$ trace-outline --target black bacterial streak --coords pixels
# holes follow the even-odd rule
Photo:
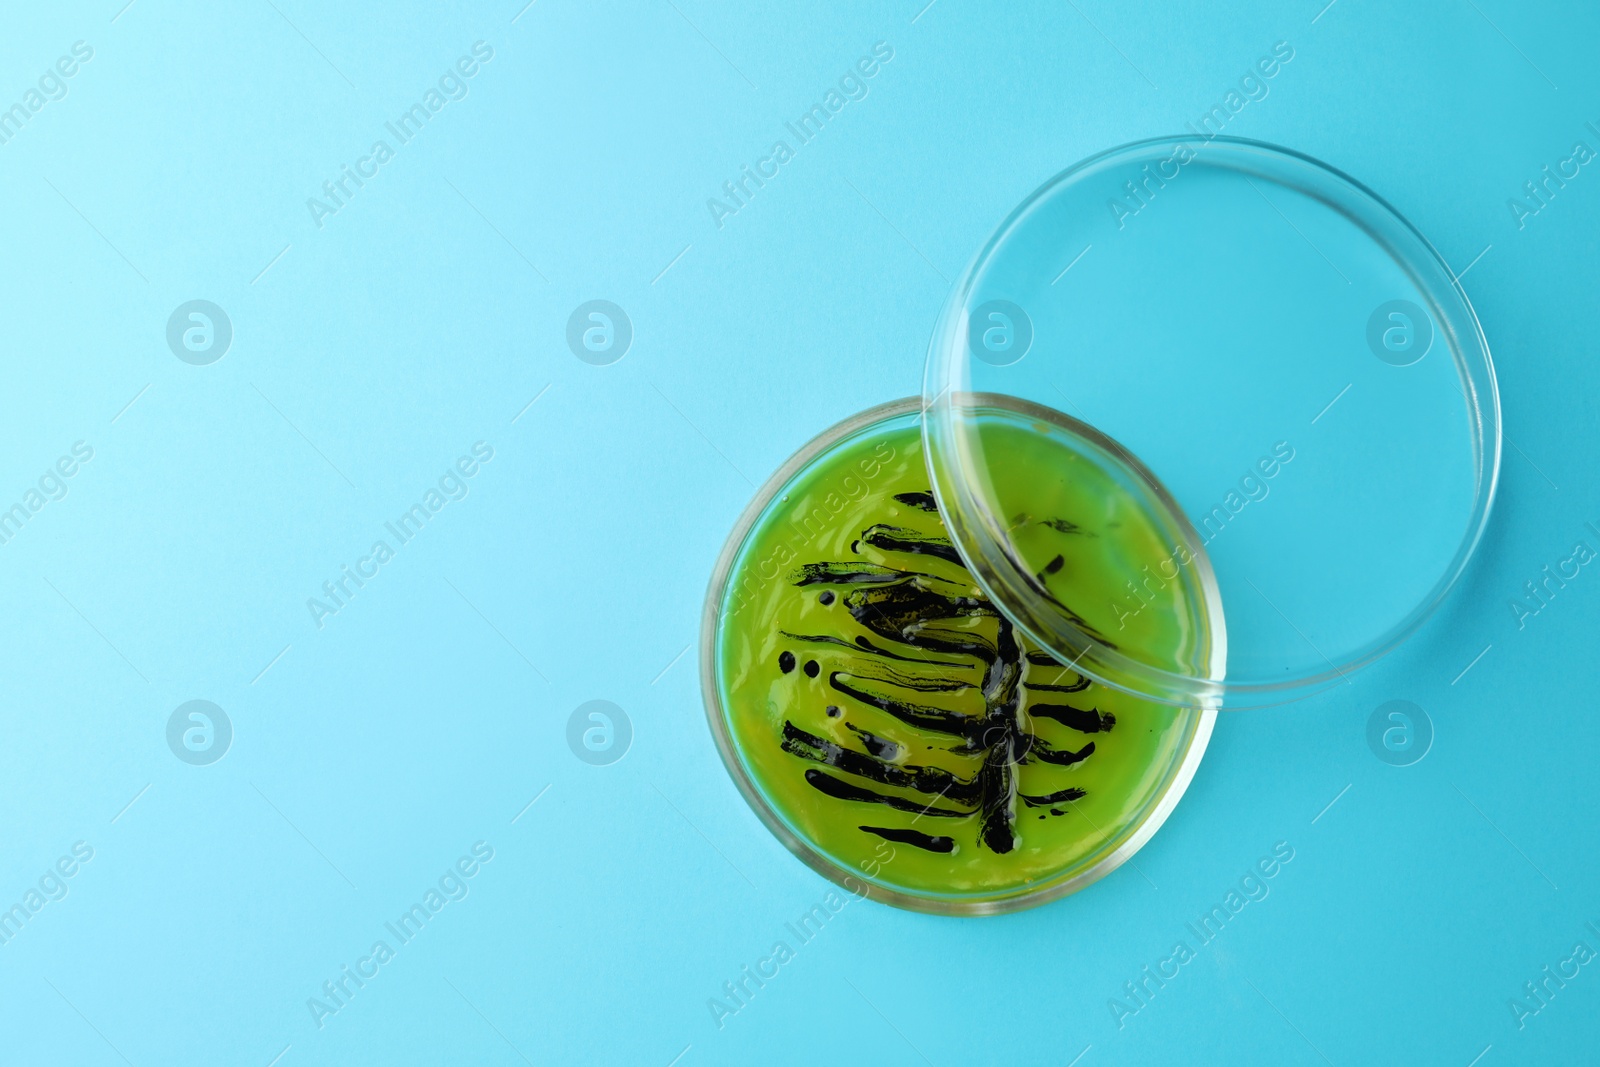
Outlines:
[[[1048,653],[1024,650],[1012,625],[968,580],[960,581],[929,573],[944,564],[967,570],[945,533],[879,523],[864,528],[851,550],[868,547],[890,562],[822,561],[801,564],[787,578],[794,587],[827,586],[818,600],[846,608],[838,623],[846,631],[851,623],[866,633],[782,634],[789,640],[816,646],[825,663],[804,662],[807,676],[826,671],[826,685],[844,699],[826,708],[829,719],[852,707],[864,723],[881,716],[870,728],[846,721],[850,744],[814,734],[786,719],[780,746],[786,754],[815,765],[803,773],[810,788],[841,803],[870,804],[915,816],[974,821],[979,846],[1003,855],[1019,846],[1018,805],[1046,807],[1083,798],[1085,790],[1068,786],[1034,796],[1019,789],[1020,767],[1033,765],[1046,775],[1079,765],[1096,751],[1092,740],[1081,747],[1056,747],[1033,732],[1030,723],[1043,718],[1080,734],[1105,733],[1116,725],[1113,715],[1063,704],[1031,702],[1030,693],[1080,693],[1091,689],[1089,680],[1074,672],[1054,684],[1024,682],[1028,666],[1070,669]],[[860,825],[861,832],[942,855],[955,851],[955,839],[914,829]],[[973,762],[969,774],[906,762],[909,752],[937,748]],[[896,502],[937,516],[932,494],[897,493]],[[1063,533],[1083,532],[1065,519],[1044,523]],[[1053,575],[1065,564],[1058,555],[1044,570]],[[930,698],[958,702],[964,709],[927,702]],[[793,670],[795,658],[785,651],[784,673]]]
[[[909,844],[931,852],[948,854],[954,850],[954,841],[950,837],[929,835],[916,830],[887,828],[862,825],[858,829],[897,843]]]
[[[894,499],[899,503],[931,513],[938,514],[937,504],[931,492],[907,492],[894,495]]]

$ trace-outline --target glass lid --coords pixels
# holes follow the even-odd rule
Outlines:
[[[1375,193],[1322,163],[1277,146],[1220,137],[1146,140],[1096,155],[1053,178],[1006,218],[953,289],[930,342],[922,426],[930,479],[953,540],[987,595],[1032,639],[1098,682],[1170,704],[1238,708],[1278,704],[1342,683],[1420,627],[1461,575],[1486,523],[1500,463],[1499,404],[1489,350],[1458,278],[1424,237]]]

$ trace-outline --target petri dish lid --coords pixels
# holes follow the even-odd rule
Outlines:
[[[1172,704],[1236,708],[1281,704],[1342,683],[1416,631],[1458,580],[1484,531],[1500,464],[1500,412],[1491,356],[1474,312],[1454,273],[1425,238],[1378,195],[1330,166],[1285,148],[1233,138],[1171,138],[1135,142],[1092,157],[1057,175],[1010,213],[954,286],[932,335],[924,385],[923,433],[933,490],[959,551],[986,593],[1035,640],[1097,682]]]

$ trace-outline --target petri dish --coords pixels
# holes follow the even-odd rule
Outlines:
[[[1031,906],[1083,887],[1118,867],[1155,833],[1187,786],[1204,752],[1216,717],[1213,708],[1170,706],[1096,684],[1031,640],[985,595],[949,538],[933,496],[923,448],[920,399],[911,398],[863,412],[817,436],[768,481],[739,520],[717,564],[702,621],[702,682],[711,732],[738,789],[774,834],[809,865],[853,893],[908,908],[942,914],[991,914]],[[1144,473],[1082,463],[1064,480],[1040,521],[1066,527],[1065,513],[1075,514],[1098,561],[1137,553],[1184,533],[1167,525],[1172,513],[1150,507]],[[1164,608],[1187,621],[1195,644],[1221,652],[1208,636],[1222,633],[1214,588],[1173,586]],[[1067,456],[1036,451],[1042,437],[1032,432],[989,443],[1023,470]]]
[[[769,479],[739,519],[717,563],[703,614],[701,676],[711,734],[734,781],[753,810],[793,853],[848,891],[914,910],[984,915],[1027,907],[1077,890],[1118,867],[1154,835],[1193,778],[1220,710],[1283,704],[1341,684],[1415,632],[1456,584],[1482,536],[1501,463],[1499,400],[1488,346],[1457,276],[1414,226],[1360,182],[1297,152],[1248,140],[1160,138],[1105,151],[1055,176],[1007,217],[957,281],[933,328],[922,396],[866,410],[817,436]]]
[[[1339,685],[1415,632],[1456,583],[1480,539],[1492,504],[1501,456],[1499,402],[1489,348],[1458,278],[1423,236],[1377,194],[1326,164],[1279,146],[1218,137],[1150,139],[1098,154],[1057,175],[1010,213],[954,286],[931,339],[924,386],[924,435],[933,490],[954,542],[983,590],[1029,638],[1102,685],[1178,706],[1249,708],[1279,704]],[[1069,468],[1043,458],[1024,473],[995,441],[1018,433],[1040,436],[1039,451],[1146,473],[1158,490],[1148,500],[1174,530],[1192,529],[1203,551],[1195,554],[1178,537],[1097,576],[1050,564],[1078,535],[1055,535],[1032,522]],[[1212,650],[1174,639],[1169,587],[1214,583],[1226,629]]]

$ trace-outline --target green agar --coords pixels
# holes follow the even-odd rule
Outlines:
[[[721,594],[714,657],[720,712],[734,757],[780,827],[807,847],[837,881],[844,873],[895,894],[959,906],[1043,894],[1093,870],[1092,881],[1143,842],[1138,833],[1173,785],[1186,785],[1191,747],[1204,745],[1211,721],[1198,709],[1166,706],[1091,682],[1042,650],[993,607],[953,548],[931,493],[916,415],[888,417],[832,444],[801,469],[764,508],[737,550]],[[1101,468],[1061,440],[1018,423],[1000,423],[983,434],[990,469],[1018,481],[993,487],[996,499],[1025,502],[1027,508],[1009,516],[1009,535],[1045,593],[1101,639],[1183,660],[1210,643],[1192,587],[1181,582],[1138,582],[1173,554],[1166,522]]]

